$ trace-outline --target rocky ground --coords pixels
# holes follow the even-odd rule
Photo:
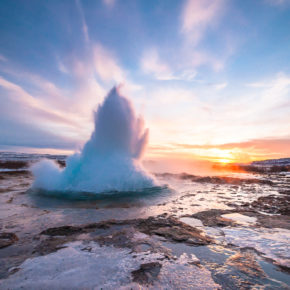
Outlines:
[[[288,173],[244,174],[223,177],[163,174],[157,176],[163,187],[145,190],[144,192],[100,195],[96,197],[84,194],[77,200],[73,198],[60,198],[51,193],[37,192],[29,190],[33,177],[25,168],[0,172],[0,289],[141,289],[289,289],[290,279],[290,252],[289,248],[290,232],[289,202],[290,180]]]

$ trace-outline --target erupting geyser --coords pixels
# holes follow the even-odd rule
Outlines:
[[[94,192],[96,193],[112,191],[135,191],[150,187],[155,186],[155,180],[150,174],[146,172],[141,163],[141,158],[147,144],[148,138],[148,129],[144,129],[144,123],[142,118],[137,118],[133,108],[128,99],[121,95],[118,88],[113,88],[95,113],[95,127],[90,139],[83,148],[81,153],[77,153],[67,158],[67,164],[65,169],[60,169],[56,163],[50,160],[43,160],[33,166],[32,171],[35,177],[34,188],[39,188],[47,190],[68,191]]]

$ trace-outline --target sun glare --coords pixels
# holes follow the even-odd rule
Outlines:
[[[228,159],[219,159],[219,163],[226,164],[230,163],[232,161]]]

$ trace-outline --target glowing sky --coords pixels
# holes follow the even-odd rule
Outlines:
[[[121,82],[125,83],[123,90],[130,98],[150,129],[150,142],[147,158],[186,158],[228,161],[247,161],[256,159],[290,157],[290,0],[162,0],[124,0],[28,1],[2,0],[0,7],[0,150],[57,152],[77,150],[88,138],[93,127],[92,111],[112,86]]]

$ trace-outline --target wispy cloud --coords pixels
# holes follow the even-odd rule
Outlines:
[[[1,128],[10,123],[17,133],[17,123],[24,139],[25,131],[33,133],[44,141],[45,131],[52,139],[56,135],[85,140],[88,136],[92,127],[92,111],[112,86],[118,83],[126,83],[137,109],[144,110],[145,119],[149,123],[152,143],[158,145],[178,142],[186,144],[228,144],[274,136],[281,138],[289,132],[290,76],[286,74],[271,75],[274,68],[288,73],[287,60],[287,19],[284,8],[290,0],[262,0],[254,4],[250,1],[200,0],[168,1],[161,1],[152,6],[134,1],[103,0],[87,2],[83,0],[49,2],[40,19],[34,16],[38,4],[31,3],[31,9],[25,9],[25,3],[20,4],[13,11],[7,6],[2,12],[6,22],[1,31],[2,47],[0,53],[0,110]],[[265,72],[258,69],[257,63],[264,63]],[[268,28],[276,33],[272,34],[264,33]],[[252,71],[249,75],[244,72],[246,68]],[[256,54],[262,46],[264,53]],[[227,61],[235,53],[234,61]],[[246,49],[237,49],[245,43]],[[216,148],[209,148],[213,155]],[[21,47],[26,53],[18,53]],[[218,150],[232,150],[226,147]],[[254,13],[246,13],[251,8]],[[271,14],[271,7],[276,11]],[[195,148],[196,153],[202,148]]]
[[[26,107],[34,109],[34,116],[36,115],[41,116],[50,121],[60,123],[64,123],[68,125],[76,125],[76,123],[73,119],[69,114],[63,115],[63,112],[61,112],[56,109],[51,108],[47,102],[43,100],[34,97],[25,91],[22,87],[7,80],[1,77],[0,78],[0,87],[4,88],[8,92],[10,97],[17,103],[21,105],[23,109]]]
[[[53,133],[62,136],[78,137],[79,141],[85,140],[88,136],[92,127],[92,111],[102,99],[106,92],[97,81],[94,76],[95,72],[93,62],[86,58],[82,59],[72,55],[65,58],[66,78],[73,83],[73,87],[59,88],[55,81],[45,79],[40,75],[34,74],[12,63],[8,63],[4,66],[0,66],[0,70],[5,73],[5,77],[0,78],[0,87],[6,91],[1,91],[1,96],[2,108],[4,100],[8,107],[15,109],[7,111],[2,111],[2,118],[11,119],[9,115],[14,114],[12,119],[17,120],[21,123],[21,119],[27,119],[32,129],[36,127],[42,127],[42,131],[48,134]],[[56,59],[56,70],[60,62],[65,63],[60,59]]]
[[[88,28],[82,6],[81,1],[82,0],[74,0],[76,1],[76,5],[79,12],[82,24],[82,29],[85,41],[88,43],[90,40]]]
[[[5,62],[8,60],[1,54],[0,55],[0,61]]]
[[[183,144],[173,143],[172,146],[177,147],[188,149],[201,149],[199,148],[208,149],[216,148],[225,149],[230,149],[237,148],[246,149],[253,148],[266,151],[269,150],[273,150],[277,152],[278,154],[280,149],[281,150],[289,152],[290,144],[290,137],[286,138],[267,138],[259,139],[255,139],[243,142],[230,143],[220,144],[206,144],[202,145],[194,144]]]
[[[105,49],[102,45],[98,44],[94,46],[94,61],[95,69],[98,74],[103,81],[114,81],[117,83],[123,82],[126,78],[125,76],[125,72],[122,70],[112,52],[111,52],[107,49]]]
[[[143,56],[141,60],[141,67],[145,73],[152,74],[156,79],[163,80],[169,80],[174,78],[172,74],[171,70],[168,65],[164,62],[162,62],[156,49],[151,49],[147,51],[146,51]]]
[[[141,60],[141,69],[142,69],[144,73],[151,75],[156,79],[159,80],[163,80],[167,81],[172,80],[176,80],[191,81],[195,79],[197,72],[193,69],[187,69],[181,70],[175,69],[173,73],[173,69],[169,66],[169,64],[162,60],[161,59],[157,49],[150,49],[145,51]]]
[[[246,86],[256,88],[262,88],[274,90],[282,91],[285,89],[287,89],[290,84],[290,76],[288,76],[284,73],[282,72],[278,72],[274,77],[270,77],[266,79],[251,83],[246,84]]]
[[[256,137],[263,138],[269,136],[279,136],[287,134],[289,131],[289,121],[290,123],[289,109],[290,77],[282,73],[279,73],[271,78],[263,81],[259,81],[260,86],[259,90],[252,88],[252,90],[247,92],[236,93],[236,96],[223,101],[222,103],[214,103],[215,109],[214,117],[215,123],[215,130],[216,142],[220,142],[224,138],[220,138],[217,136],[226,136],[232,138],[238,138],[238,140],[251,139]],[[240,132],[237,136],[236,132]],[[265,85],[261,87],[262,83]]]
[[[287,4],[287,5],[290,4],[290,1],[288,0],[264,0],[266,4],[269,4],[273,6],[283,6]]]
[[[201,67],[210,67],[214,72],[218,72],[224,69],[227,60],[235,51],[238,41],[233,38],[229,28],[225,28],[224,26],[219,27],[223,20],[225,20],[225,15],[228,9],[227,6],[227,0],[186,0],[184,3],[181,15],[181,24],[180,31],[182,38],[180,45],[181,49],[180,55],[183,60],[181,63],[192,69],[197,70]],[[209,40],[207,37],[209,35],[214,35],[218,30],[222,37],[218,39],[214,38]],[[223,39],[223,49],[219,51],[212,48],[221,46],[220,45],[218,40]],[[206,45],[209,41],[212,42],[210,46]]]
[[[56,108],[61,111],[64,110],[69,113],[76,112],[80,115],[87,115],[87,109],[91,106],[97,103],[96,98],[105,94],[105,92],[96,82],[92,77],[93,75],[93,71],[90,67],[90,65],[86,65],[84,61],[71,57],[73,58],[67,59],[66,67],[67,71],[66,73],[68,77],[73,79],[74,85],[74,90],[59,88],[53,81],[45,79],[41,75],[37,75],[20,67],[13,64],[9,63],[4,67],[0,67],[0,71],[10,76],[4,81],[8,81],[9,77],[15,80],[10,84],[18,87],[23,91],[26,85],[18,86],[17,83],[24,83],[29,86],[29,91],[31,92],[27,100],[31,99],[32,96],[35,102],[46,102],[41,106],[49,108]],[[79,95],[78,91],[82,88],[82,90],[86,87],[91,87],[92,82],[96,83],[95,87],[100,89],[94,91],[93,102],[90,101],[91,94],[86,94],[86,102],[83,102],[84,95]],[[55,65],[59,66],[59,60]],[[86,90],[81,93],[87,93]],[[1,85],[4,86],[3,80]],[[79,69],[81,67],[84,69]]]
[[[168,87],[168,90],[162,89],[156,89],[147,94],[150,96],[151,103],[147,101],[150,110],[150,118],[148,118],[151,129],[151,136],[155,143],[160,144],[166,144],[173,143],[175,139],[185,144],[231,144],[244,142],[244,140],[264,139],[269,136],[276,136],[276,138],[289,134],[289,126],[290,120],[289,111],[290,107],[289,96],[290,91],[289,76],[283,74],[279,74],[272,77],[271,81],[266,79],[260,82],[271,85],[258,90],[254,88],[244,91],[238,87],[234,93],[229,89],[226,95],[221,91],[227,86],[226,82],[205,84],[201,84],[201,87],[192,89],[175,86]],[[222,154],[213,151],[216,146],[202,146],[199,148],[195,145],[195,154],[206,154],[206,152],[199,152],[198,149],[206,150],[211,149],[213,154]],[[257,156],[258,152],[255,148],[255,152],[249,151],[249,156]],[[235,157],[243,153],[239,148],[235,154]],[[160,104],[166,105],[166,110],[160,110]],[[232,150],[224,147],[218,150]],[[260,152],[265,155],[266,152]]]
[[[190,59],[190,63],[192,67],[197,68],[204,65],[211,67],[214,71],[220,71],[224,66],[224,61],[222,57],[218,58],[206,52],[197,50],[195,50],[189,52],[187,57]]]
[[[59,71],[65,74],[68,74],[69,72],[67,68],[63,63],[64,62],[59,61],[58,63],[58,67]]]
[[[165,88],[158,88],[151,93],[151,102],[154,102],[159,105],[175,105],[173,106],[179,105],[179,106],[189,102],[189,103],[196,99],[196,97],[195,93],[189,90],[184,89],[180,88],[169,87]]]
[[[227,82],[224,82],[216,84],[214,86],[217,90],[221,90],[227,87],[228,83]]]
[[[35,143],[38,147],[46,142],[48,146],[56,147],[58,140],[60,140],[62,148],[75,144],[77,139],[79,144],[88,138],[92,128],[92,111],[100,101],[101,102],[107,91],[113,84],[125,82],[124,92],[129,92],[139,90],[140,86],[131,81],[126,72],[122,69],[113,53],[100,44],[94,45],[90,43],[86,48],[86,54],[82,57],[72,53],[66,56],[65,59],[57,58],[55,62],[56,70],[61,70],[69,82],[73,82],[73,87],[60,88],[55,81],[49,80],[40,75],[36,75],[28,71],[24,70],[20,67],[8,62],[1,66],[0,71],[4,72],[5,78],[0,76],[1,102],[2,107],[0,111],[1,117],[1,124],[8,123],[12,126],[20,128],[29,136],[35,133],[35,138],[46,135],[49,137],[41,137],[42,142],[30,141]],[[11,137],[8,131],[1,131],[8,139],[1,144],[12,145],[16,145],[21,143],[21,137],[25,146],[29,143],[22,135],[18,137]],[[64,144],[63,138],[67,138],[71,140]],[[54,136],[55,140],[47,141]],[[13,108],[13,110],[7,110],[7,108]]]
[[[174,143],[170,145],[177,150],[184,150],[190,152],[191,150],[196,153],[199,149],[206,154],[212,150],[219,150],[222,155],[224,151],[229,154],[228,156],[229,160],[246,162],[257,159],[276,158],[288,157],[290,153],[290,138],[269,138],[255,139],[247,141],[242,142],[219,144],[206,144],[202,145],[194,144],[182,144]]]
[[[126,92],[132,92],[140,90],[141,86],[133,81],[125,70],[123,69],[114,53],[99,43],[93,46],[93,58],[94,68],[96,73],[104,83],[111,85],[110,86],[118,84],[123,84],[123,90]]]
[[[183,8],[182,19],[182,32],[186,35],[187,39],[196,44],[202,39],[203,35],[209,27],[214,26],[222,13],[225,0],[187,0]]]
[[[166,54],[161,54],[162,49],[160,47],[156,48],[147,49],[144,53],[141,59],[140,64],[142,71],[147,74],[158,80],[162,80],[169,81],[173,80],[194,81],[201,67],[209,67],[215,72],[221,71],[224,67],[227,59],[233,52],[233,45],[228,38],[224,41],[224,50],[216,56],[216,51],[212,52],[208,47],[202,47],[202,41],[210,29],[214,30],[225,10],[225,4],[227,0],[185,0],[181,15],[181,29],[180,27],[181,38],[176,53],[179,56],[178,61],[170,59],[166,59]]]
[[[35,152],[35,148],[43,148],[47,151],[52,148],[57,149],[75,150],[78,148],[79,138],[72,138],[68,136],[57,134],[48,131],[43,128],[33,126],[28,122],[24,119],[20,120],[15,119],[7,121],[0,118],[2,125],[0,129],[0,149],[6,149],[15,151],[20,148],[25,148],[26,152],[29,147],[31,152]],[[21,151],[24,149],[20,149]]]

